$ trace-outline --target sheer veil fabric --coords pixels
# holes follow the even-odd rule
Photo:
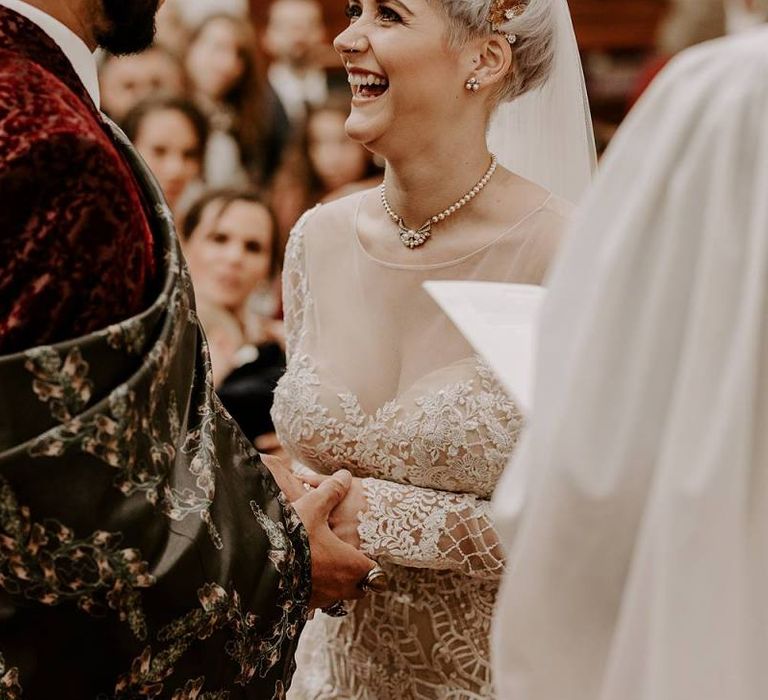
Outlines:
[[[587,94],[580,57],[567,0],[551,0],[554,59],[551,73],[544,85],[510,102],[502,103],[494,113],[488,134],[489,149],[499,157],[499,162],[508,169],[534,182],[570,202],[578,202],[590,183],[596,166],[595,142]]]
[[[762,700],[768,697],[768,435],[768,70],[768,30],[762,29],[695,48],[675,60],[639,104],[612,145],[595,186],[577,215],[552,277],[540,337],[540,356],[532,416],[520,450],[496,492],[497,531],[512,545],[495,624],[495,669],[500,697],[527,700]]]

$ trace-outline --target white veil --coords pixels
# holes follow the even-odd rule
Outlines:
[[[644,96],[611,145],[594,186],[574,220],[553,273],[542,322],[533,406],[523,444],[495,493],[496,528],[512,547],[495,620],[496,683],[499,697],[528,700],[764,700],[768,695],[768,263],[768,32],[767,27],[691,49],[673,62]]]
[[[567,0],[551,0],[554,35],[554,62],[550,76],[543,86],[509,102],[502,103],[493,116],[488,139],[490,150],[496,154],[504,167],[540,185],[571,202],[578,202],[590,182],[596,165],[594,134],[580,57]]]

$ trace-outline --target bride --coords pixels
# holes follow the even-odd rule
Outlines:
[[[478,280],[542,284],[570,209],[566,198],[576,198],[591,177],[593,149],[578,54],[565,0],[350,0],[347,8],[350,24],[334,41],[347,69],[353,94],[347,133],[388,162],[384,185],[311,210],[295,227],[287,249],[284,282],[288,368],[276,391],[273,416],[282,443],[302,466],[324,475],[346,467],[355,475],[350,492],[331,520],[336,533],[379,562],[390,577],[390,589],[349,605],[347,617],[317,616],[303,635],[292,698],[315,700],[440,698],[475,699],[494,697],[488,652],[491,615],[504,564],[503,552],[489,517],[489,498],[516,442],[523,417],[463,338],[421,288],[425,280]],[[487,132],[492,115],[491,139],[499,146],[498,158],[489,151]]]

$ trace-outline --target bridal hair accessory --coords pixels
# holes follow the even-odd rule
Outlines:
[[[505,32],[503,28],[504,24],[520,16],[525,12],[527,5],[517,0],[493,0],[490,9],[488,19],[494,32],[503,34],[510,45],[514,45],[518,38],[516,34]]]
[[[432,225],[442,222],[472,200],[488,183],[496,170],[498,162],[496,155],[491,154],[491,164],[483,176],[474,187],[452,205],[441,212],[431,217],[418,229],[409,229],[401,218],[392,208],[386,196],[386,184],[382,183],[380,187],[381,202],[387,214],[397,225],[401,242],[408,248],[412,249],[421,246],[430,238]]]
[[[388,590],[389,585],[388,577],[385,571],[380,566],[374,566],[368,573],[362,581],[358,585],[360,589],[367,593],[372,592],[383,592]]]
[[[469,91],[476,92],[479,90],[481,83],[476,77],[472,77],[467,80],[465,84],[465,88]]]

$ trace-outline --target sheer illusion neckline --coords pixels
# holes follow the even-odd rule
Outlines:
[[[511,226],[503,230],[492,240],[461,256],[444,261],[434,263],[418,264],[399,263],[378,258],[367,249],[360,236],[359,227],[359,215],[363,200],[370,190],[366,190],[360,193],[354,209],[352,220],[353,235],[358,247],[365,257],[376,264],[387,268],[414,271],[443,269],[460,264],[487,250],[512,233],[538,213],[546,208],[553,199],[554,195],[550,191],[542,202],[526,213]]]

